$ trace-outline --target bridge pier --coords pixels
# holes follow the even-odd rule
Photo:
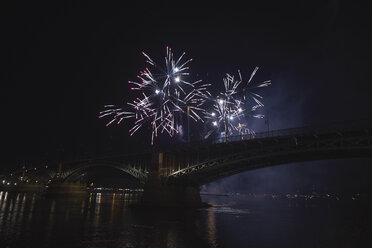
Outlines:
[[[159,207],[205,207],[209,205],[202,203],[200,195],[200,188],[189,183],[185,182],[171,183],[166,181],[162,174],[163,169],[165,169],[163,163],[163,155],[164,154],[160,153],[154,156],[153,163],[153,167],[149,174],[148,179],[145,185],[143,194],[141,199],[139,203],[140,206]]]

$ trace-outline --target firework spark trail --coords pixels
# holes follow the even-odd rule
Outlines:
[[[243,81],[240,71],[237,72],[239,77],[238,81],[233,75],[228,74],[223,78],[224,88],[224,92],[220,92],[216,98],[209,98],[213,103],[211,111],[203,111],[205,119],[209,120],[209,124],[211,128],[205,136],[207,139],[213,132],[222,131],[224,137],[231,135],[238,134],[254,134],[254,131],[248,127],[248,117],[259,118],[259,119],[264,118],[264,114],[254,113],[258,108],[264,107],[264,104],[258,99],[263,99],[263,97],[257,93],[253,92],[254,89],[270,86],[272,81],[268,80],[258,84],[254,84],[252,80],[259,68],[257,66],[253,71],[246,85]],[[250,108],[247,107],[249,98],[253,99],[254,105]]]
[[[207,99],[212,96],[208,91],[209,84],[202,84],[200,80],[193,82],[187,81],[189,67],[187,66],[193,59],[183,60],[185,53],[175,59],[171,48],[166,47],[165,68],[158,64],[153,60],[146,53],[142,52],[146,59],[146,62],[158,71],[155,73],[148,68],[143,69],[137,77],[138,81],[128,81],[132,85],[131,90],[137,90],[142,92],[141,97],[128,103],[126,108],[119,108],[114,105],[105,105],[105,110],[100,112],[99,118],[108,117],[112,118],[106,125],[108,126],[114,123],[120,124],[123,119],[130,118],[136,119],[134,125],[129,131],[131,136],[145,124],[150,124],[152,130],[151,139],[151,145],[159,133],[167,133],[171,136],[178,132],[177,116],[186,113],[187,106],[189,109],[189,117],[196,121],[203,121],[201,115],[204,111],[203,106]]]

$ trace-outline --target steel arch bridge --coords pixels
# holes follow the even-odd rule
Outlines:
[[[64,182],[74,182],[79,180],[80,176],[91,168],[98,167],[112,168],[117,170],[128,174],[139,181],[142,185],[146,182],[147,176],[147,171],[140,168],[136,168],[136,166],[129,163],[102,159],[92,160],[84,161],[73,167],[67,171],[63,173],[62,177]]]
[[[207,146],[202,146],[193,148],[197,158],[200,156],[196,150],[203,151],[207,154],[207,158],[197,161],[182,169],[173,172],[168,175],[168,179],[172,181],[183,180],[191,181],[194,184],[200,186],[225,177],[251,170],[276,165],[298,162],[344,158],[372,157],[372,145],[371,128],[363,128],[339,129],[324,131],[311,132],[310,129],[288,130],[280,130],[269,133],[262,133],[255,137],[230,137],[227,141]]]
[[[186,183],[198,186],[245,171],[276,165],[296,162],[343,158],[372,157],[372,119],[361,120],[341,123],[333,123],[325,125],[286,129],[241,136],[228,137],[211,141],[205,141],[189,144],[179,145],[143,153],[126,155],[120,154],[110,154],[97,158],[92,158],[67,162],[63,163],[63,169],[49,167],[23,169],[2,178],[7,181],[26,181],[44,183],[50,180],[57,179],[64,182],[74,182],[85,171],[98,166],[117,169],[130,175],[142,183],[148,182],[150,173],[155,171],[166,185]]]
[[[146,182],[148,171],[146,166],[152,163],[147,160],[151,159],[150,154],[136,154],[128,156],[126,155],[111,154],[101,157],[69,161],[63,163],[59,163],[58,166],[43,166],[28,168],[24,166],[22,168],[7,175],[3,175],[0,179],[5,182],[8,182],[12,185],[22,182],[24,183],[37,184],[43,184],[45,185],[51,182],[56,181],[64,183],[74,183],[78,182],[83,174],[93,168],[101,167],[102,168],[111,168],[126,173],[141,184]]]

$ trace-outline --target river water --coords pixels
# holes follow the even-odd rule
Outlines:
[[[0,247],[140,247],[329,247],[370,247],[372,239],[372,209],[369,203],[356,200],[331,201],[327,200],[311,201],[301,201],[290,199],[257,198],[245,196],[202,196],[204,202],[210,203],[214,207],[199,209],[139,209],[127,207],[138,199],[134,194],[92,193],[86,198],[50,199],[31,193],[20,193],[0,192]]]

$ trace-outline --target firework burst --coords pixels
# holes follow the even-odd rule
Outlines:
[[[126,107],[124,108],[113,105],[106,105],[104,110],[100,112],[99,118],[108,117],[112,117],[106,125],[108,126],[115,123],[119,124],[125,119],[134,119],[134,125],[129,131],[131,136],[143,126],[149,124],[152,130],[151,145],[159,133],[167,133],[172,136],[179,131],[178,122],[181,115],[186,114],[195,121],[203,121],[200,115],[204,110],[202,107],[208,98],[211,96],[207,89],[210,84],[203,84],[201,80],[189,82],[189,69],[188,65],[193,59],[184,60],[185,52],[176,59],[170,47],[166,47],[165,66],[161,66],[151,59],[146,53],[142,53],[145,57],[147,62],[151,67],[151,71],[148,67],[141,71],[137,77],[137,81],[128,81],[132,86],[131,90],[140,91],[140,96],[131,102],[128,102]]]
[[[258,109],[263,107],[265,105],[261,102],[262,96],[254,92],[255,89],[269,86],[272,82],[269,80],[256,84],[254,84],[252,80],[258,69],[257,66],[252,73],[247,83],[244,83],[240,72],[238,70],[238,79],[234,76],[228,74],[223,78],[224,86],[224,91],[219,93],[216,98],[210,98],[212,103],[212,111],[204,111],[204,116],[207,121],[208,119],[208,125],[211,127],[205,137],[208,138],[213,132],[221,132],[221,135],[225,137],[236,134],[241,135],[255,133],[247,126],[249,117],[258,118],[264,118],[264,115],[256,112]],[[253,107],[248,106],[250,100],[253,100]]]

